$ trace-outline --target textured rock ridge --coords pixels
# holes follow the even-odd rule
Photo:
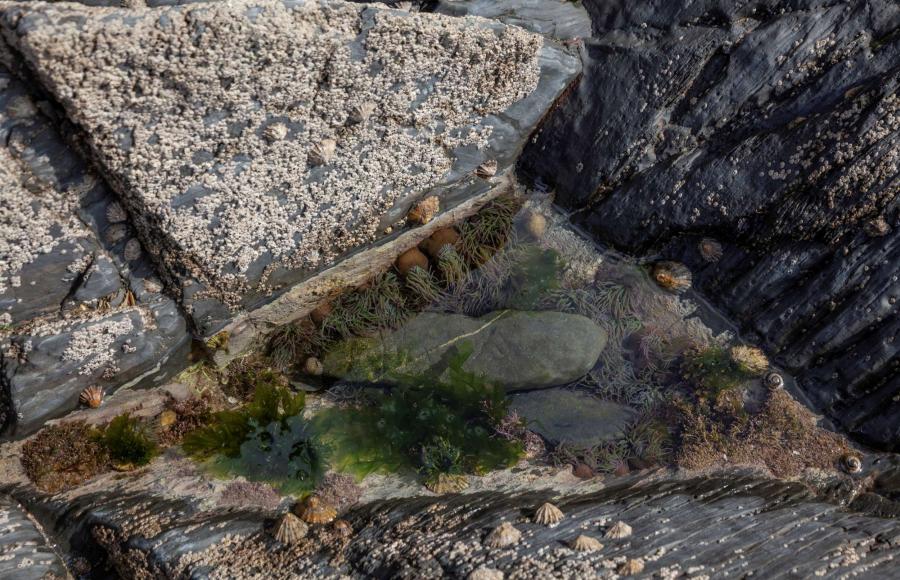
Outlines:
[[[894,2],[707,2],[584,2],[593,19],[593,38],[584,40],[584,73],[577,88],[550,118],[519,164],[524,173],[556,190],[558,202],[575,212],[575,221],[600,239],[630,251],[684,261],[694,272],[695,286],[741,321],[750,338],[757,338],[784,365],[797,371],[799,385],[819,409],[863,442],[894,450],[900,441],[900,314],[900,99],[898,95],[900,51],[900,7]],[[721,241],[725,254],[715,262],[705,259],[697,245],[706,236]]]

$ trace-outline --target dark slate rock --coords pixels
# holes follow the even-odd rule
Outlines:
[[[635,477],[618,480],[599,492],[559,497],[550,490],[513,495],[496,492],[397,499],[376,502],[353,509],[343,516],[356,532],[346,541],[332,534],[330,526],[313,526],[305,542],[296,546],[280,546],[270,534],[274,513],[247,509],[203,509],[185,497],[177,499],[121,481],[112,484],[113,490],[50,497],[21,486],[8,490],[46,526],[60,536],[75,555],[90,554],[96,571],[115,570],[123,577],[240,577],[264,570],[267,578],[325,577],[410,578],[437,577],[465,578],[480,565],[503,571],[507,577],[577,578],[608,577],[625,559],[641,559],[645,575],[764,576],[768,577],[891,578],[899,572],[900,536],[894,520],[872,516],[817,499],[803,484],[761,479],[738,471],[680,480],[663,476],[647,482]],[[513,522],[525,535],[523,541],[505,549],[489,549],[483,543],[485,536],[503,521]],[[550,500],[566,514],[560,525],[549,527],[530,523],[535,509]],[[601,539],[605,547],[601,552],[579,553],[567,547],[581,533]],[[634,528],[631,538],[603,539],[606,529],[619,520]],[[887,504],[897,503],[878,495]]]
[[[0,578],[23,580],[46,580],[50,578],[66,578],[68,574],[65,565],[36,524],[16,501],[7,495],[0,493]]]
[[[793,371],[809,399],[835,423],[864,442],[890,450],[900,446],[900,340],[900,194],[900,110],[898,66],[900,59],[900,5],[882,0],[858,2],[769,1],[765,2],[675,1],[596,1],[584,2],[593,19],[593,37],[584,41],[582,79],[547,121],[520,161],[521,172],[557,192],[557,201],[574,213],[574,220],[600,240],[637,254],[683,261],[694,271],[694,286],[740,321],[749,338],[759,340],[777,361]],[[708,236],[723,244],[724,254],[718,262],[705,262],[696,244]]]

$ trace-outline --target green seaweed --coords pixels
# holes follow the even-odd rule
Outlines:
[[[223,411],[214,414],[207,425],[187,435],[182,445],[185,452],[196,460],[205,461],[213,473],[223,476],[243,475],[251,480],[271,482],[286,493],[298,493],[312,490],[324,475],[326,464],[326,451],[317,438],[310,425],[302,416],[305,405],[304,393],[294,393],[274,380],[262,378],[257,384],[252,401],[240,409]]]
[[[745,381],[753,376],[745,371],[735,362],[727,349],[718,345],[686,353],[681,369],[682,376],[694,386],[695,394],[699,397],[714,401],[723,393],[730,391],[738,387]]]
[[[158,453],[158,446],[149,436],[146,430],[138,419],[132,418],[128,413],[115,417],[105,429],[99,437],[100,442],[108,451],[111,459],[116,463],[129,464],[140,466],[148,464]]]
[[[361,477],[374,472],[415,471],[426,480],[440,473],[454,474],[479,473],[512,465],[522,454],[521,443],[496,436],[495,428],[506,415],[507,403],[503,389],[474,374],[463,370],[462,366],[471,354],[471,344],[460,345],[446,361],[422,375],[415,376],[396,372],[391,378],[397,385],[388,393],[378,393],[373,404],[361,407],[327,409],[316,417],[318,427],[332,450],[334,467]]]

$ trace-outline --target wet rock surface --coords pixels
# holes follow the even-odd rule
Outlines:
[[[521,494],[481,493],[384,501],[353,509],[343,516],[355,531],[349,539],[335,535],[327,525],[313,526],[304,543],[292,546],[278,544],[267,530],[278,512],[258,509],[203,509],[183,494],[197,483],[187,471],[176,496],[148,490],[139,493],[127,480],[112,484],[115,496],[100,490],[65,496],[45,496],[21,487],[9,490],[78,554],[91,554],[95,573],[124,576],[242,578],[334,577],[344,574],[354,578],[439,577],[464,578],[480,565],[500,570],[509,578],[540,576],[550,578],[612,577],[627,559],[641,559],[645,576],[764,574],[770,576],[884,578],[896,573],[900,536],[894,520],[872,517],[817,500],[804,485],[764,480],[737,471],[696,479],[626,479],[595,493],[559,497],[551,490]],[[504,520],[512,523],[523,533],[522,541],[502,550],[486,548],[483,538]],[[530,522],[535,508],[549,499],[565,513],[561,523],[550,528]],[[599,538],[605,546],[598,552],[579,553],[567,547],[581,533]],[[634,532],[625,539],[604,538],[607,529],[616,521],[626,522]],[[193,488],[194,499],[203,497],[202,487]]]
[[[423,313],[399,329],[381,339],[351,339],[329,353],[324,362],[326,373],[350,380],[371,380],[370,372],[379,373],[380,360],[401,360],[399,371],[418,374],[443,367],[459,352],[470,352],[461,368],[500,385],[508,391],[542,388],[570,383],[580,378],[593,367],[606,344],[606,332],[584,316],[555,312],[500,311],[474,318],[456,314]],[[373,377],[390,380],[390,375]]]
[[[24,580],[42,580],[48,578],[67,578],[67,569],[60,557],[49,544],[47,539],[35,523],[15,500],[5,494],[0,494],[0,578],[18,578]]]
[[[33,432],[47,420],[76,409],[81,389],[96,384],[111,391],[158,371],[156,380],[163,380],[180,366],[189,342],[186,324],[174,300],[166,296],[148,258],[129,254],[129,245],[137,244],[127,213],[83,160],[63,139],[43,101],[35,99],[7,68],[0,68],[0,136],[5,145],[0,150],[0,171],[2,194],[0,257],[2,263],[0,291],[0,385],[5,396],[0,398],[0,426],[21,435]]]
[[[900,294],[900,197],[898,193],[898,77],[900,6],[881,0],[858,2],[605,2],[590,0],[583,3],[593,19],[593,34],[582,46],[583,76],[522,156],[520,170],[557,191],[557,201],[574,212],[574,221],[602,240],[629,251],[683,261],[693,270],[694,286],[737,318],[785,366],[797,372],[799,386],[827,416],[863,442],[893,450],[900,440],[900,355],[898,301]],[[697,244],[706,237],[719,240],[723,251],[721,258],[704,257]]]
[[[529,428],[553,443],[566,442],[581,447],[592,447],[607,441],[620,439],[631,421],[635,419],[637,413],[625,405],[602,400],[580,391],[557,389],[550,389],[517,394],[510,398],[510,408],[527,420]]]

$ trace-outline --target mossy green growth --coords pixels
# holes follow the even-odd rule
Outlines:
[[[374,404],[361,407],[327,409],[314,419],[332,451],[332,466],[360,477],[375,472],[417,471],[425,481],[441,473],[454,474],[473,473],[478,474],[512,465],[523,454],[521,443],[496,436],[495,426],[507,415],[507,404],[503,388],[461,368],[471,353],[471,346],[467,344],[458,347],[455,353],[423,375],[417,376],[393,374],[390,381],[398,385],[389,392],[376,394]]]
[[[151,438],[139,420],[131,417],[127,414],[116,416],[99,436],[99,440],[109,453],[111,459],[116,463],[129,464],[136,466],[147,465],[158,453],[158,446]]]
[[[753,376],[744,370],[735,362],[727,349],[719,346],[714,346],[687,353],[682,364],[682,376],[694,386],[695,394],[699,397],[714,401],[723,393],[737,388],[745,381]]]
[[[308,422],[301,416],[305,406],[304,393],[296,394],[273,380],[261,380],[257,385],[251,402],[241,409],[225,411],[214,414],[209,424],[189,434],[182,444],[184,451],[193,458],[204,461],[213,473],[222,476],[244,475],[249,480],[270,482],[285,493],[302,493],[312,490],[321,480],[326,469],[325,451]]]

